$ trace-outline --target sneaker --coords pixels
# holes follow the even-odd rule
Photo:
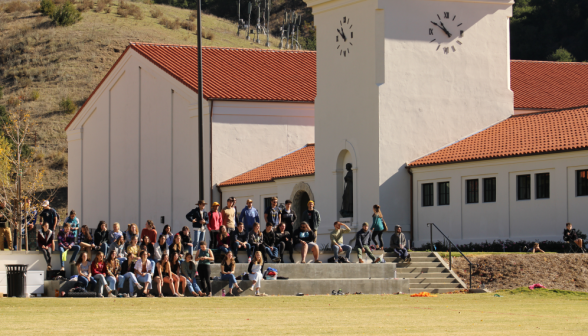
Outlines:
[[[275,258],[271,260],[274,261],[272,262],[278,263],[282,260],[279,258]]]
[[[333,263],[339,263],[338,259],[334,259]]]
[[[363,263],[365,262],[361,259],[359,259],[359,262],[360,264]]]
[[[410,256],[408,256],[406,260],[408,261],[406,262],[411,262],[412,261]]]
[[[292,258],[290,258],[290,263],[295,263],[294,259]]]
[[[235,263],[240,263],[239,259],[237,257],[233,258],[235,259]]]
[[[323,262],[319,260],[315,260],[314,263],[321,263]]]
[[[351,261],[349,259],[345,258],[345,263],[351,263]]]
[[[248,257],[248,263],[251,263],[252,258],[250,257]]]
[[[136,294],[135,292],[132,296],[133,298],[137,298],[138,296],[137,292]]]
[[[238,293],[242,293],[244,290],[243,289],[239,287],[237,290]]]
[[[337,295],[337,292],[334,290],[333,289],[331,295]]]
[[[144,287],[137,282],[135,285],[136,287],[139,291],[143,290]]]
[[[254,286],[252,286],[248,289],[252,291],[254,290]]]
[[[116,298],[116,295],[112,294],[112,293],[111,291],[108,295],[109,298]]]
[[[98,294],[97,297],[99,298],[103,298],[105,297],[101,294]]]
[[[123,297],[124,298],[129,298],[129,294],[124,293],[123,295],[122,293]]]

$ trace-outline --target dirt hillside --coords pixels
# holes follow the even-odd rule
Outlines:
[[[473,268],[472,287],[479,288],[483,282],[486,289],[493,291],[504,289],[513,289],[539,283],[550,289],[557,289],[588,292],[588,254],[501,254],[497,255],[467,256],[474,263],[479,264]],[[464,258],[453,258],[454,271],[468,284],[469,278],[469,265]]]

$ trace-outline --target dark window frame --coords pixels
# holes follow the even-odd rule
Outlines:
[[[437,183],[438,193],[437,191],[438,197],[438,205],[441,206],[450,205],[450,183],[449,181],[445,181],[443,182],[439,182]]]
[[[526,200],[530,200],[531,198],[531,175],[529,174],[524,174],[520,175],[516,175],[516,190],[517,196],[516,194],[517,201]]]
[[[483,192],[482,190],[483,196],[483,202],[486,203],[495,203],[496,201],[496,177],[490,177],[486,178],[483,178]]]
[[[548,173],[539,173],[535,174],[535,189],[536,199],[549,199],[550,197],[550,173],[546,172]]]
[[[427,207],[434,206],[434,183],[423,183],[421,189],[422,187],[422,203],[421,203],[423,207]],[[430,190],[428,190],[429,188],[430,186]]]
[[[576,170],[576,196],[579,197],[584,196],[588,196],[588,169],[583,169],[581,170]],[[584,177],[581,176],[584,175]]]
[[[466,181],[466,186],[465,190],[466,194],[466,204],[475,204],[479,203],[479,179],[469,179],[467,180]]]

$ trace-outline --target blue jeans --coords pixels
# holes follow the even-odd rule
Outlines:
[[[136,278],[134,273],[130,272],[128,272],[123,276],[119,276],[118,280],[118,284],[117,289],[122,289],[126,280],[129,280],[129,294],[132,296],[134,293],[134,285],[138,283],[137,278]]]
[[[149,258],[147,259],[151,261],[153,265],[151,273],[151,277],[153,278],[155,269],[156,262],[153,259]],[[181,259],[180,262],[181,264]]]
[[[118,275],[116,279],[114,277],[110,276],[106,276],[106,282],[107,282],[109,287],[113,290],[117,288],[116,286],[117,282],[120,283],[121,279],[124,281],[124,276],[120,275]]]
[[[187,244],[183,244],[183,250],[188,250],[191,255],[193,255],[193,247],[195,246],[188,246]],[[182,258],[180,255],[180,259]]]
[[[201,292],[201,290],[197,283],[196,277],[192,278],[194,279],[187,279],[186,283],[186,287],[189,291],[190,293],[194,292],[199,293]]]
[[[117,258],[117,259],[121,265],[127,260],[127,258],[121,257],[119,258]]]
[[[138,282],[140,282],[149,283],[148,288],[150,291],[152,287],[152,277],[150,273],[148,273],[144,276],[137,276],[136,278]]]
[[[266,254],[270,256],[272,260],[273,259],[278,258],[278,252],[279,252],[277,247],[265,247]]]
[[[400,258],[404,260],[408,257],[408,253],[406,248],[401,248],[403,249],[394,249],[394,252],[396,252]]]
[[[236,258],[239,248],[239,244],[238,242],[234,242],[232,246],[233,248],[233,253]],[[247,243],[246,246],[245,250],[247,251],[247,256],[250,257],[251,257],[251,245]],[[241,250],[244,250],[244,248],[241,248]]]
[[[229,252],[230,250],[230,249],[221,245],[222,246],[217,247],[219,248],[217,249],[225,254]]]
[[[221,280],[225,281],[229,281],[229,288],[232,289],[237,282],[235,276],[232,274],[222,274],[221,276]]]
[[[200,242],[205,240],[205,231],[200,231],[200,229],[196,229],[193,231],[194,235],[194,239],[193,243],[198,246],[198,245]]]
[[[80,246],[76,245],[72,245],[69,250],[74,252],[70,260],[70,264],[71,263],[75,262],[75,260],[80,250]],[[66,251],[63,247],[59,246],[58,248],[60,252],[60,256],[61,255],[64,253],[66,253]],[[65,266],[65,262],[63,261],[63,257],[61,257],[61,267],[63,267]]]
[[[95,286],[97,282],[93,277],[90,277],[90,281],[88,281],[88,279],[82,276],[78,276],[78,282],[80,286],[81,287],[90,291],[94,290]]]
[[[352,250],[352,248],[350,245],[340,244],[341,247],[345,253],[345,258],[348,259],[350,258],[350,254]],[[337,260],[339,252],[339,247],[335,246],[333,246],[332,249],[334,253],[334,258]]]
[[[104,286],[107,286],[106,278],[101,274],[97,274],[91,277],[98,283],[95,289],[98,295],[103,295],[103,290]]]
[[[106,259],[107,253],[109,247],[107,243],[103,243],[102,245],[94,247],[96,248],[96,250],[103,252],[103,253],[105,257],[104,259]]]

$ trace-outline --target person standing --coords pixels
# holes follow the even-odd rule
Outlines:
[[[141,240],[143,240],[143,237],[148,236],[150,242],[156,242],[157,240],[157,231],[154,223],[151,219],[146,221],[146,226],[141,232]]]
[[[271,206],[266,209],[264,213],[264,217],[266,224],[271,223],[272,225],[277,227],[281,221],[281,211],[279,207],[278,206],[278,198],[276,197],[272,197],[271,200]]]
[[[310,228],[310,230],[314,232],[314,241],[315,243],[318,235],[318,227],[319,229],[321,219],[318,210],[314,209],[314,201],[310,200],[307,204],[307,210],[303,212],[302,219],[302,221],[307,222]]]
[[[8,246],[7,246],[9,250],[12,250],[12,235],[10,229],[10,213],[6,206],[6,201],[2,201],[0,204],[0,250],[4,252],[4,239],[6,239]]]
[[[76,235],[71,231],[70,224],[66,222],[61,230],[58,235],[58,239],[59,249],[61,257],[61,271],[64,271],[65,262],[64,260],[67,256],[67,251],[73,251],[73,254],[70,260],[70,264],[74,263],[78,254],[80,250],[80,246],[75,244]],[[66,254],[64,257],[63,254]]]
[[[284,259],[283,255],[285,250],[289,250],[290,262],[294,264],[293,253],[293,249],[294,245],[292,239],[292,234],[284,229],[286,228],[286,223],[281,223],[275,233],[276,240],[276,244],[278,247],[280,259],[282,263]]]
[[[334,253],[334,262],[338,264],[338,257],[340,252],[345,252],[345,263],[350,263],[349,258],[352,250],[352,246],[344,244],[343,238],[343,234],[351,232],[350,228],[346,225],[338,221],[334,223],[334,229],[330,235],[331,243],[331,247]],[[345,227],[342,229],[341,227]]]
[[[205,233],[206,227],[209,221],[208,213],[204,210],[207,203],[203,200],[199,200],[197,204],[198,206],[197,208],[193,209],[186,215],[186,219],[192,223],[192,227],[194,234],[194,244],[199,244],[199,242],[205,240]]]
[[[231,233],[232,250],[235,257],[235,262],[239,264],[239,260],[237,254],[239,250],[246,250],[248,258],[250,263],[251,255],[251,246],[248,242],[248,232],[245,230],[243,221],[237,225],[237,229]]]
[[[392,236],[390,242],[390,249],[397,253],[398,257],[404,261],[409,262],[412,260],[406,248],[407,244],[407,241],[405,236],[402,232],[401,226],[396,224],[395,228],[395,232]]]
[[[253,201],[249,198],[246,205],[241,212],[239,218],[239,222],[243,222],[245,231],[248,232],[252,230],[254,223],[259,223],[260,219],[257,209],[253,207]]]
[[[278,256],[279,249],[275,246],[276,242],[275,233],[273,230],[273,226],[271,222],[266,223],[266,228],[263,232],[263,244],[265,251],[266,255],[269,255],[272,261],[276,263],[279,263],[281,259]],[[264,258],[264,262],[266,262],[266,258]]]
[[[237,207],[237,200],[235,197],[231,197],[232,203],[232,208],[233,208],[235,212],[233,220],[234,222],[234,229],[233,231],[236,230],[236,226],[238,225],[239,221],[240,214]],[[230,234],[232,231],[229,231]]]
[[[235,216],[236,212],[234,208],[233,207],[233,198],[231,197],[227,199],[227,206],[221,210],[223,224],[227,229],[229,233],[235,230]]]
[[[295,212],[291,209],[292,204],[292,200],[286,200],[285,203],[285,207],[281,212],[281,223],[285,223],[285,230],[292,234],[294,230],[294,224],[297,220],[297,216]]]
[[[222,215],[218,210],[220,204],[214,201],[211,207],[213,209],[209,213],[209,222],[207,226],[210,234],[210,248],[216,248],[217,241],[217,237],[220,227],[223,223]]]
[[[214,256],[211,250],[207,248],[206,244],[203,240],[200,244],[200,248],[198,251],[197,257],[194,261],[198,261],[198,268],[197,268],[201,283],[200,287],[203,292],[208,296],[212,296],[212,292],[210,280],[210,276],[211,272],[210,269],[210,265],[211,261],[214,261]]]
[[[47,270],[51,270],[51,255],[53,248],[53,231],[49,227],[49,223],[45,222],[42,226],[41,230],[38,231],[37,239],[38,245],[42,254],[43,254],[47,264]]]
[[[376,250],[384,250],[384,244],[382,239],[382,235],[385,230],[386,232],[386,225],[384,219],[383,221],[383,216],[380,210],[380,206],[376,204],[373,206],[373,210],[374,214],[372,216],[373,220],[371,228],[370,227],[373,243],[375,244]],[[379,246],[376,240],[376,236],[379,240]]]
[[[105,221],[100,221],[94,234],[94,249],[103,253],[105,256],[107,252],[109,247],[108,240],[109,242],[109,232],[107,229],[107,225]]]
[[[50,201],[46,200],[42,202],[42,205],[43,209],[40,215],[42,219],[42,223],[48,222],[49,226],[50,231],[54,231],[54,229],[57,224],[58,219],[58,215],[56,211],[52,208],[49,206],[49,202]]]
[[[364,263],[362,256],[362,252],[366,253],[373,262],[376,263],[380,261],[380,258],[376,259],[371,250],[369,246],[371,239],[371,231],[368,230],[369,224],[366,222],[364,222],[361,229],[356,234],[355,248],[357,252],[359,260],[359,263]]]

